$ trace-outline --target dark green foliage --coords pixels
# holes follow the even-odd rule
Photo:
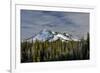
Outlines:
[[[31,53],[32,55],[31,51],[32,43],[24,42],[22,43],[21,44],[21,62],[28,62],[32,61],[32,56]]]
[[[82,39],[79,41],[72,41],[74,40],[68,41],[62,41],[59,39],[55,41],[49,42],[48,40],[44,42],[42,42],[37,40],[34,42],[30,42],[32,43],[25,41],[27,42],[22,42],[21,45],[21,60],[22,64],[24,62],[38,62],[53,61],[58,61],[73,60],[84,60],[89,59],[89,53],[90,55],[89,50],[89,33],[87,34],[87,38],[86,40]]]
[[[90,44],[89,46],[90,42],[89,37],[89,33],[87,33],[87,39],[86,40],[82,39],[81,41],[82,45],[82,51],[83,59],[89,59],[89,58],[90,50],[89,52],[90,46],[89,48]]]

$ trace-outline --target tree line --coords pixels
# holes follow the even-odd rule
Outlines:
[[[85,60],[89,59],[89,53],[90,55],[89,51],[90,53],[89,48],[89,42],[90,44],[89,39],[89,33],[88,32],[87,37],[86,41],[85,39],[80,39],[80,41],[72,41],[74,40],[66,41],[61,41],[59,38],[58,40],[49,42],[48,40],[47,40],[43,42],[42,42],[38,40],[36,40],[35,42],[31,41],[33,42],[24,41],[26,42],[21,42],[21,61],[22,63],[29,62],[43,62],[47,61],[45,62],[50,61],[60,61],[75,60]]]

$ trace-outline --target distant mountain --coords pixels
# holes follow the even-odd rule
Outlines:
[[[78,41],[78,39],[73,38],[73,36],[69,34],[65,33],[55,32],[50,30],[44,29],[42,30],[37,34],[35,36],[28,39],[26,40],[31,41],[33,40],[33,42],[37,41],[35,40],[44,41],[48,40],[49,42],[58,40],[59,39],[63,41],[68,41],[73,40],[74,41]]]

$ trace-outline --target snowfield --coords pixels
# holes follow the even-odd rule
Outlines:
[[[73,38],[73,36],[67,33],[63,34],[65,33],[61,33],[52,31],[45,29],[44,29],[41,31],[33,37],[32,37],[26,41],[31,41],[36,42],[34,41],[38,40],[43,42],[47,40],[51,42],[51,41],[55,41],[59,39],[63,41],[71,41],[69,40],[78,41],[80,40]]]

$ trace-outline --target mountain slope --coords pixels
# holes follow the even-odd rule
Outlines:
[[[44,29],[41,31],[33,37],[31,38],[33,41],[34,43],[36,40],[43,41],[47,41],[45,40],[51,41],[55,41],[59,39],[63,41],[67,41],[71,40],[78,41],[78,39],[73,38],[72,35],[65,33],[56,32],[45,29]],[[30,40],[29,38],[28,40]]]

